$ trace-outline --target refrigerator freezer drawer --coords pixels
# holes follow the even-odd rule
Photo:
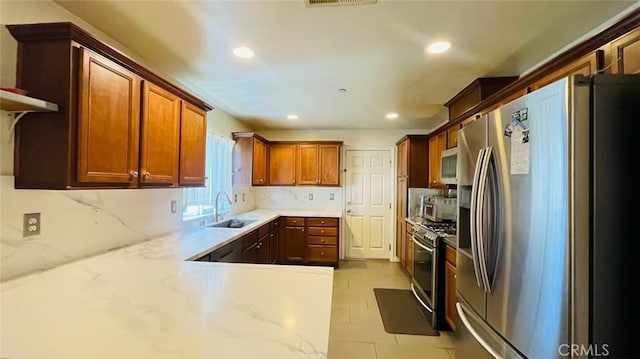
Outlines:
[[[456,304],[458,315],[458,321],[456,324],[456,358],[459,359],[526,359],[505,341],[484,321],[472,310],[467,306],[463,299],[459,298]]]

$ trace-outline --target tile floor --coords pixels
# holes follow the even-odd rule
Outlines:
[[[355,261],[341,261],[339,267],[334,273],[334,281],[331,324],[329,340],[328,359],[454,359],[454,345],[452,332],[441,331],[441,336],[422,336],[390,334],[385,332],[372,288],[387,288],[410,289],[410,280],[397,263],[384,260]]]

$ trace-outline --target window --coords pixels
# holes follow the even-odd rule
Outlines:
[[[191,188],[185,188],[183,194],[183,221],[204,216],[212,216],[215,199],[218,192],[223,191],[230,195],[232,191],[232,153],[234,141],[223,137],[207,134],[206,147],[205,187]],[[221,199],[219,205],[219,212],[223,213],[231,209],[226,199]]]

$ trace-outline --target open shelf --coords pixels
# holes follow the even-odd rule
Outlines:
[[[54,112],[58,111],[58,105],[50,102],[26,96],[3,90],[0,90],[0,110],[11,112]]]

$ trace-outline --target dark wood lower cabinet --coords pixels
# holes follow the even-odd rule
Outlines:
[[[286,264],[300,264],[305,262],[306,243],[305,238],[305,226],[285,226],[282,233],[281,244],[281,263]]]
[[[262,226],[217,250],[195,259],[197,261],[224,261],[219,258],[225,257],[224,262],[232,262],[266,264],[305,264],[338,266],[339,230],[339,218],[318,218],[282,217]]]
[[[445,320],[454,331],[455,329],[455,325],[457,316],[455,304],[456,304],[456,275],[457,271],[456,266],[456,250],[447,245],[445,251],[445,255],[446,259],[445,264]]]

